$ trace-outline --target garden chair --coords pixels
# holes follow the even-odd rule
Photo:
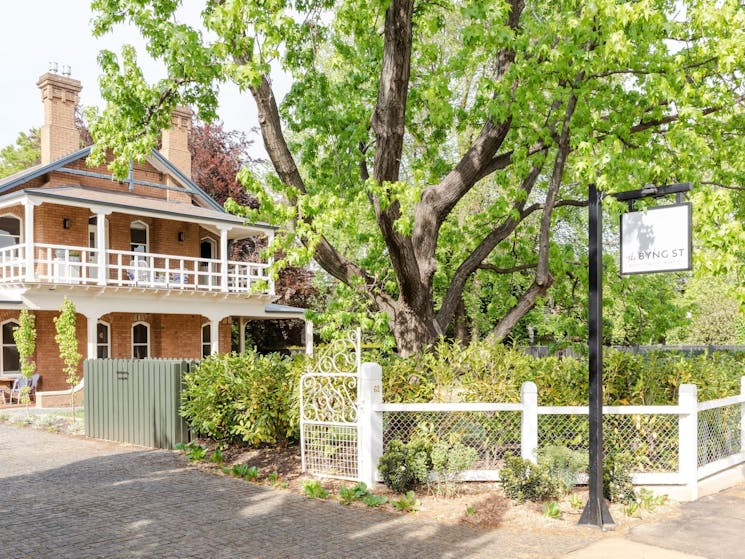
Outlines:
[[[10,402],[12,405],[14,397],[15,397],[17,403],[21,403],[22,389],[29,385],[29,397],[33,399],[40,376],[40,373],[35,373],[32,377],[30,381],[22,376],[15,380],[10,391]]]

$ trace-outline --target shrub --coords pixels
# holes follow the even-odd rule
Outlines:
[[[471,468],[478,458],[478,453],[475,448],[464,445],[460,440],[460,436],[455,435],[451,435],[448,440],[440,440],[433,444],[431,454],[431,458],[432,468],[436,475],[438,481],[453,481],[463,471]]]
[[[430,455],[430,448],[423,439],[415,439],[406,444],[396,438],[389,443],[385,452],[381,457],[379,461],[378,469],[386,486],[398,493],[404,493],[426,481],[431,466]]]
[[[506,456],[505,465],[499,472],[501,482],[506,495],[520,502],[528,501],[542,501],[558,497],[561,486],[559,481],[551,477],[546,468],[515,456]]]
[[[273,444],[285,445],[299,437],[299,426],[298,381],[301,370],[297,360],[274,354],[260,355],[254,351],[248,351],[242,354],[217,355],[206,358],[192,371],[185,375],[185,388],[182,394],[181,414],[185,417],[191,428],[200,434],[218,440],[241,441],[250,445]]]
[[[552,445],[541,449],[538,454],[538,463],[547,470],[548,474],[558,482],[561,488],[562,492],[567,493],[575,486],[577,475],[581,472],[585,471],[588,465],[588,456],[586,452],[572,450],[564,446]]]
[[[636,500],[636,496],[633,485],[631,469],[633,465],[633,459],[631,455],[627,453],[617,452],[609,452],[605,457],[603,475],[603,496],[612,502],[617,502],[628,504]]]

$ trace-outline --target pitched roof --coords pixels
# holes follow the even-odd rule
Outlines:
[[[203,190],[154,148],[147,160],[162,172],[172,175],[188,192],[194,194],[210,208],[166,201],[137,195],[138,204],[133,204],[132,195],[125,194],[99,189],[75,186],[27,189],[23,191],[37,196],[80,201],[95,202],[128,208],[149,209],[153,211],[183,217],[199,217],[226,223],[253,225],[264,228],[275,228],[264,224],[246,224],[244,219],[230,214]],[[45,165],[39,164],[0,179],[0,195],[47,173],[55,171],[65,172],[64,166],[88,156],[93,146],[88,146]]]
[[[135,194],[88,187],[72,186],[61,186],[59,187],[46,187],[25,189],[12,194],[19,196],[24,195],[61,201],[78,202],[87,205],[102,205],[130,210],[137,210],[183,218],[196,218],[217,223],[244,226],[250,226],[254,224],[245,224],[245,220],[240,217],[224,212],[198,206]],[[257,226],[264,229],[273,227],[261,224]]]

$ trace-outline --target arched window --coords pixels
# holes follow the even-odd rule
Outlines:
[[[208,357],[211,353],[211,330],[210,323],[206,323],[202,325],[202,358]]]
[[[1,358],[1,368],[3,374],[20,372],[20,364],[19,353],[13,335],[14,330],[19,327],[19,323],[14,320],[9,320],[2,323],[0,331],[2,347]]]
[[[144,223],[140,221],[133,221],[130,226],[130,250],[133,252],[149,252],[148,226]]]
[[[133,324],[132,331],[132,356],[136,359],[144,359],[150,357],[150,352],[149,348],[150,344],[149,329],[149,324],[142,322],[137,322]]]
[[[7,215],[0,216],[0,249],[8,246],[17,245],[21,243],[21,221],[17,216]]]
[[[107,359],[111,357],[110,325],[100,320],[97,324],[96,342],[97,346],[97,358],[102,359]]]
[[[205,259],[215,259],[217,253],[215,240],[209,237],[203,237],[200,242],[200,258]]]

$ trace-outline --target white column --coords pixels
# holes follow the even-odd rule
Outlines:
[[[211,355],[215,355],[219,353],[219,325],[220,319],[210,318],[210,335],[211,351]]]
[[[273,272],[270,271],[268,275],[268,286],[270,295],[275,295],[275,284]],[[271,246],[274,239],[274,233],[273,231],[267,234],[267,246]],[[273,252],[272,250],[268,259],[268,263],[270,268],[274,263]]]
[[[679,418],[679,472],[683,483],[688,486],[689,500],[695,500],[698,496],[697,480],[698,457],[697,386],[692,384],[682,384],[679,388],[679,407],[681,408]]]
[[[305,354],[312,357],[314,349],[313,344],[313,339],[314,325],[312,320],[306,320],[305,323],[304,337],[305,337]]]
[[[239,320],[239,352],[244,354],[245,350],[245,329],[246,323],[244,318],[240,317]]]
[[[34,263],[35,259],[34,250],[34,208],[37,204],[27,199],[24,203],[24,229],[25,259],[25,278],[27,282],[31,282],[35,281],[35,274]]]
[[[107,257],[108,241],[106,234],[106,226],[105,228],[106,216],[111,212],[96,212],[96,237],[98,253],[97,263],[98,269],[98,285],[106,286],[108,275],[108,261]]]
[[[383,428],[382,413],[375,410],[376,406],[382,403],[382,369],[379,364],[366,362],[361,365],[359,379],[358,404],[358,473],[359,481],[364,482],[369,488],[375,483],[378,462],[383,452]]]
[[[97,359],[97,323],[100,316],[94,315],[85,315],[87,323],[87,359]]]
[[[522,416],[521,427],[521,457],[526,460],[537,463],[538,432],[538,416],[537,412],[538,402],[536,385],[531,381],[522,382],[521,389]]]
[[[220,228],[220,250],[221,272],[221,291],[226,292],[228,291],[228,228]]]

